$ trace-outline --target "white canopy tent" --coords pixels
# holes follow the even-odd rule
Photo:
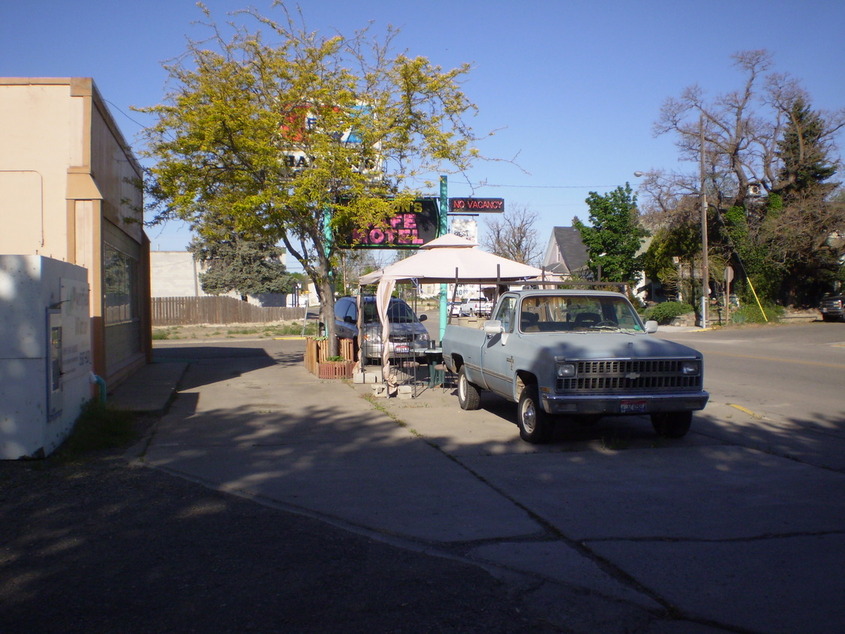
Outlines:
[[[542,276],[543,270],[489,253],[480,249],[476,243],[454,234],[447,234],[423,245],[415,255],[360,277],[360,284],[365,285],[388,280],[415,280],[430,283],[451,283],[457,281],[464,283],[493,283],[497,281],[514,282]]]
[[[543,277],[541,269],[501,257],[479,249],[476,243],[454,234],[446,234],[421,246],[417,254],[361,277],[359,283],[364,286],[378,282],[376,294],[377,309],[382,325],[382,341],[387,342],[389,327],[386,313],[389,300],[397,281],[403,280],[430,283],[485,283],[516,282]],[[386,344],[383,353],[383,366],[386,372],[388,365]]]

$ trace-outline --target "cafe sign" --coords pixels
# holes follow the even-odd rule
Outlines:
[[[350,236],[338,238],[339,246],[352,249],[417,249],[422,245],[438,237],[439,219],[439,200],[435,198],[421,198],[397,207],[397,212],[384,224],[371,226],[365,229],[353,229]]]

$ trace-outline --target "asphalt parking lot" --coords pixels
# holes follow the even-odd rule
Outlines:
[[[485,397],[480,411],[460,411],[450,388],[418,386],[412,399],[373,399],[371,385],[318,379],[303,370],[301,341],[168,342],[157,349],[154,371],[180,376],[178,393],[146,441],[133,448],[131,465],[196,485],[235,500],[308,520],[329,529],[432,561],[455,562],[465,567],[444,578],[443,590],[470,570],[484,574],[469,582],[500,611],[501,632],[544,627],[550,631],[607,632],[828,632],[845,630],[845,575],[840,564],[845,556],[845,474],[725,441],[710,430],[741,422],[742,412],[715,401],[697,415],[690,435],[674,442],[656,438],[646,418],[609,418],[592,427],[559,426],[553,442],[539,447],[519,441],[512,405]],[[442,620],[433,615],[413,622],[429,631],[484,631],[484,620]],[[374,631],[407,631],[399,617],[376,620]],[[346,575],[367,578],[373,571],[353,557]],[[301,574],[319,576],[327,563],[321,559]]]
[[[752,631],[828,631],[845,628],[845,581],[837,555],[845,553],[845,479],[843,475],[745,447],[736,447],[697,431],[743,415],[717,402],[698,415],[692,433],[677,442],[656,439],[647,418],[606,419],[592,428],[559,428],[555,441],[539,448],[519,441],[510,404],[492,400],[475,413],[460,410],[450,389],[420,387],[413,399],[368,399],[370,385],[316,380],[294,361],[298,344],[281,341],[278,350],[264,350],[278,362],[260,368],[237,370],[244,361],[193,363],[188,370],[185,384],[143,458],[146,465],[202,481],[223,490],[262,500],[404,546],[461,558],[492,570],[524,575],[550,588],[574,589],[647,614],[670,614],[700,625]]]

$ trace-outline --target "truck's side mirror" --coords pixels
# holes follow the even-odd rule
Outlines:
[[[418,321],[423,322],[421,321],[426,321],[428,318],[426,314],[422,314],[418,316]]]
[[[489,320],[485,320],[483,324],[483,329],[486,334],[490,335],[494,335],[503,333],[504,331],[501,320],[493,319]]]
[[[654,320],[650,320],[645,322],[645,332],[649,334],[657,333],[658,329],[658,322]]]

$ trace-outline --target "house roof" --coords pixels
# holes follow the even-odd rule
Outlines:
[[[543,265],[548,271],[564,275],[574,274],[586,268],[589,257],[585,246],[582,241],[580,233],[575,227],[554,227]]]

